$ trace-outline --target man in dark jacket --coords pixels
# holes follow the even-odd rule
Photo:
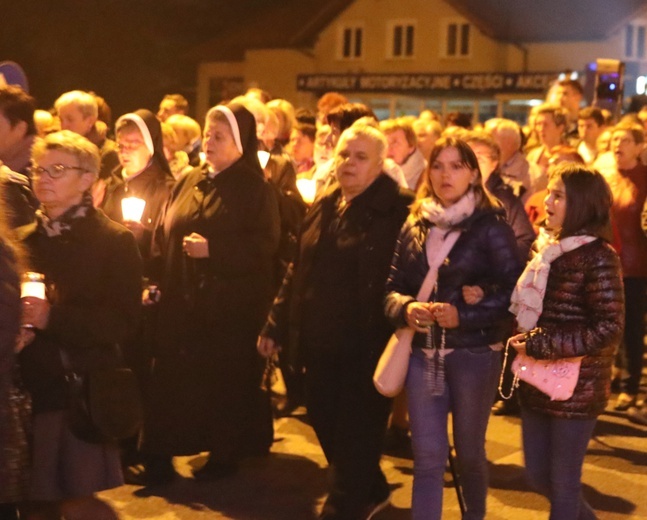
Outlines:
[[[379,395],[372,384],[372,376],[381,353],[393,329],[384,316],[382,309],[385,283],[397,236],[413,199],[412,193],[403,190],[382,171],[386,145],[383,135],[375,128],[365,125],[355,125],[343,133],[337,146],[336,173],[339,184],[317,201],[306,216],[299,239],[297,255],[289,270],[259,341],[259,351],[266,356],[271,355],[279,345],[286,347],[293,362],[302,362],[306,368],[306,397],[309,416],[330,466],[332,487],[319,518],[327,520],[368,517],[387,505],[390,493],[386,480],[378,465],[390,407],[390,401]]]
[[[33,116],[35,108],[35,99],[20,88],[15,86],[0,87],[0,184],[2,199],[8,209],[7,214],[10,227],[16,227],[28,224],[33,221],[34,213],[38,203],[32,192],[28,171],[32,146],[37,138]]]
[[[514,232],[521,261],[525,263],[527,261],[530,248],[535,238],[535,234],[531,224],[520,200],[514,193],[511,187],[504,182],[499,172],[499,165],[500,151],[498,145],[489,135],[474,132],[466,139],[477,158],[486,190],[501,203],[506,213],[506,220]]]
[[[477,157],[486,189],[491,194],[501,203],[506,213],[506,220],[514,232],[520,259],[524,265],[528,258],[530,248],[535,238],[535,234],[526,212],[520,199],[514,193],[512,188],[502,180],[499,170],[500,148],[489,135],[475,132],[469,135],[467,141]],[[509,400],[498,400],[494,405],[492,411],[495,415],[518,415],[519,407],[515,398]],[[508,367],[505,372],[505,386],[511,384],[513,376]]]

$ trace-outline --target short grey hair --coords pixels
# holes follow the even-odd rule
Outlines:
[[[100,168],[100,157],[98,148],[86,138],[78,134],[68,130],[63,130],[46,135],[43,139],[37,140],[32,148],[32,161],[37,162],[39,158],[49,151],[60,151],[74,156],[78,161],[79,165],[84,171],[97,176]]]
[[[379,156],[383,160],[386,158],[387,142],[386,138],[383,133],[378,127],[378,123],[373,118],[365,117],[359,119],[343,132],[340,137],[335,150],[335,154],[339,150],[341,142],[358,137],[364,137],[369,139],[376,143]]]
[[[75,90],[64,93],[56,100],[54,105],[57,112],[59,112],[61,107],[72,105],[76,105],[80,111],[84,118],[91,117],[98,119],[98,104],[95,97],[90,93],[78,90]]]

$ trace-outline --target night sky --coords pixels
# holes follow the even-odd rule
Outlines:
[[[30,93],[36,97],[40,108],[49,108],[61,93],[74,89],[91,90],[104,97],[113,109],[113,117],[138,108],[156,109],[164,93],[178,92],[193,100],[197,60],[191,50],[195,45],[213,38],[222,27],[243,22],[251,10],[269,9],[276,0],[0,0],[2,27],[0,31],[0,61],[14,60],[25,69],[30,83]]]

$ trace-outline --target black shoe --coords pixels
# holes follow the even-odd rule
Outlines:
[[[377,514],[387,508],[390,504],[390,499],[391,497],[389,492],[386,497],[378,501],[373,502],[370,504],[368,504],[360,516],[361,520],[370,520],[374,518]]]
[[[518,416],[520,413],[520,408],[517,400],[510,400],[502,400],[498,401],[492,406],[491,413],[497,416]]]
[[[288,417],[292,415],[295,410],[301,406],[300,401],[293,399],[288,397],[280,402],[277,402],[273,408],[273,413],[275,418],[279,418]]]
[[[193,470],[193,477],[199,481],[209,482],[218,480],[232,476],[237,472],[238,468],[237,464],[235,463],[214,462],[208,461],[203,467],[197,470]]]
[[[146,464],[133,465],[123,468],[124,478],[125,483],[132,485],[147,486],[156,486],[170,484],[174,479],[176,474],[172,462],[172,458],[150,459]]]

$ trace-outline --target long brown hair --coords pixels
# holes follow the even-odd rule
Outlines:
[[[576,235],[585,234],[603,238],[609,242],[612,237],[612,233],[610,221],[610,212],[613,200],[612,192],[603,176],[597,171],[572,162],[566,162],[557,166],[551,174],[551,179],[560,178],[564,184],[566,199],[566,211],[559,237],[563,238]]]
[[[420,201],[430,197],[440,203],[440,200],[434,191],[430,178],[431,169],[441,152],[448,148],[453,148],[457,150],[462,164],[471,170],[477,170],[477,178],[471,185],[469,189],[473,191],[475,197],[477,209],[489,209],[501,207],[499,203],[487,193],[483,185],[482,177],[477,158],[468,144],[463,140],[453,136],[447,136],[439,139],[432,150],[430,156],[427,168],[425,169],[423,179],[417,192],[416,201],[412,207],[411,213],[417,214],[420,206]]]

